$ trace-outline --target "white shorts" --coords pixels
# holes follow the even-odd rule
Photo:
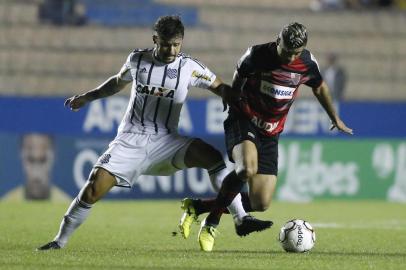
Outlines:
[[[183,159],[184,157],[177,156],[178,151],[184,155],[186,151],[179,151],[186,149],[195,138],[182,136],[178,134],[149,134],[121,133],[109,144],[109,148],[100,157],[94,166],[103,168],[116,176],[117,186],[131,187],[137,180],[140,175],[171,175],[179,170],[184,169],[184,164],[175,166],[173,163],[174,157]]]

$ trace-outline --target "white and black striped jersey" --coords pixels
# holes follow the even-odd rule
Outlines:
[[[163,63],[157,60],[154,56],[154,49],[146,49],[142,50],[134,50],[128,57],[119,74],[120,78],[127,81],[133,81],[130,100],[125,114],[118,129],[118,133],[125,132],[151,134],[177,132],[178,123],[182,106],[187,96],[188,90],[191,86],[207,89],[215,81],[216,77],[208,68],[198,61],[182,53],[178,54],[176,60],[170,63]]]

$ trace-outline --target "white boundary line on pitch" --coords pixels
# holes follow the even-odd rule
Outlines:
[[[358,224],[353,224],[331,223],[311,223],[311,224],[315,229],[319,228],[348,229],[388,229],[405,230],[406,228],[406,222],[401,222],[399,221],[395,222],[391,221],[393,222],[372,223]]]

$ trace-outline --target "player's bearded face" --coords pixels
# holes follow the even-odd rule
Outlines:
[[[305,47],[306,46],[304,46],[297,48],[290,48],[285,45],[283,41],[283,38],[281,38],[277,46],[277,51],[280,59],[283,64],[287,64],[291,63],[296,60],[300,56],[303,51]]]
[[[155,56],[161,61],[165,63],[169,63],[174,61],[179,53],[182,45],[183,39],[182,37],[176,37],[165,39],[155,35],[153,39],[155,44],[156,50],[156,54]]]

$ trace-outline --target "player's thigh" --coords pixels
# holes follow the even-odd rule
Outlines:
[[[254,176],[249,178],[249,195],[252,208],[257,211],[265,211],[269,206],[272,200],[275,189],[276,188],[277,178],[275,175],[261,174],[257,174]]]
[[[256,145],[251,140],[245,140],[240,143],[234,146],[232,150],[232,156],[235,163],[235,169],[238,175],[240,175],[244,178],[248,178],[256,175],[258,168],[258,154]]]
[[[220,162],[224,162],[221,152],[209,144],[200,139],[196,138],[191,142],[186,151],[184,159],[185,165],[189,168],[196,167],[208,169],[212,167]]]
[[[89,178],[81,192],[81,197],[80,199],[87,203],[94,203],[104,196],[109,190],[117,184],[116,177],[108,171],[103,168],[94,168],[91,173]]]
[[[130,187],[136,182],[138,178],[149,166],[150,160],[154,158],[154,154],[150,152],[148,146],[154,145],[152,136],[147,134],[125,133],[119,133],[114,140],[110,143],[109,147],[98,159],[94,166],[96,168],[101,168],[115,176],[117,182],[117,186]]]

